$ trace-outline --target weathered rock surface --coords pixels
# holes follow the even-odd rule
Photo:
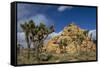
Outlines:
[[[68,26],[63,29],[63,32],[59,36],[57,36],[48,41],[47,45],[45,46],[45,48],[47,52],[53,52],[53,53],[61,53],[63,50],[65,53],[70,53],[70,54],[79,53],[80,51],[84,51],[84,52],[91,52],[91,51],[95,51],[96,50],[96,44],[95,43],[93,43],[93,41],[91,40],[91,38],[88,37],[88,32],[86,30],[79,28],[77,25],[74,24],[74,23],[69,24]],[[64,44],[67,44],[62,46],[63,43],[60,43],[61,42],[61,40],[64,40],[65,39],[66,41],[64,42]],[[62,49],[60,47],[62,46]]]

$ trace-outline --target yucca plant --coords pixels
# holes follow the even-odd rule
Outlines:
[[[28,60],[30,57],[30,47],[29,40],[29,36],[30,30],[29,25],[26,21],[25,24],[21,24],[21,28],[22,28],[25,34],[25,38],[27,43],[28,51]]]
[[[40,23],[40,25],[35,25],[34,21],[30,20],[28,23],[22,24],[21,25],[22,28],[25,34],[28,47],[28,59],[30,57],[29,53],[30,55],[30,47],[29,40],[31,40],[32,41],[35,48],[35,53],[38,61],[39,63],[39,54],[41,50],[40,50],[43,46],[44,41],[48,36],[50,33],[54,32],[54,25],[53,25],[49,27],[45,27],[47,26],[43,23]]]

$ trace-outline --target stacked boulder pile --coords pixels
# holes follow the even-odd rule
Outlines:
[[[95,53],[96,49],[96,45],[91,39],[88,35],[88,31],[80,28],[76,25],[73,23],[70,24],[66,27],[65,27],[60,35],[56,36],[48,41],[47,45],[44,46],[44,48],[45,48],[47,52],[55,53],[59,53],[57,54],[62,53],[77,54],[81,52],[90,52],[94,51]]]

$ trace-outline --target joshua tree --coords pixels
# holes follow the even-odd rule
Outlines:
[[[45,24],[41,23],[39,24],[41,25],[34,27],[36,28],[31,31],[32,35],[32,40],[35,45],[36,49],[35,51],[36,53],[37,60],[39,60],[39,53],[40,51],[39,48],[40,50],[43,45],[44,40],[47,38],[50,33],[54,32],[54,26],[53,25],[48,28],[47,28]]]
[[[54,26],[53,25],[49,27],[46,27],[46,25],[42,23],[39,24],[41,25],[35,25],[34,21],[30,20],[29,22],[22,25],[21,26],[23,30],[25,33],[28,47],[30,49],[29,40],[30,39],[32,41],[35,48],[35,53],[38,61],[39,59],[38,60],[40,50],[38,49],[42,49],[41,48],[43,45],[44,40],[47,38],[50,33],[54,32]],[[28,52],[29,55],[30,51],[29,49]],[[31,38],[29,38],[29,37],[30,37]]]
[[[30,50],[29,37],[29,33],[30,33],[29,29],[29,25],[26,21],[25,24],[21,24],[21,28],[22,28],[25,34],[26,39],[25,37],[27,43],[28,51],[28,60],[30,57]]]

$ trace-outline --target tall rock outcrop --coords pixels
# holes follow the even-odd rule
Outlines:
[[[89,36],[88,38],[88,31],[87,31],[83,29],[82,29],[73,23],[70,24],[66,27],[65,27],[60,35],[56,36],[50,40],[48,42],[46,46],[45,44],[45,48],[47,52],[60,53],[66,53],[73,54],[77,54],[83,51],[83,52],[87,52],[96,51],[96,44],[94,43],[93,42]]]

